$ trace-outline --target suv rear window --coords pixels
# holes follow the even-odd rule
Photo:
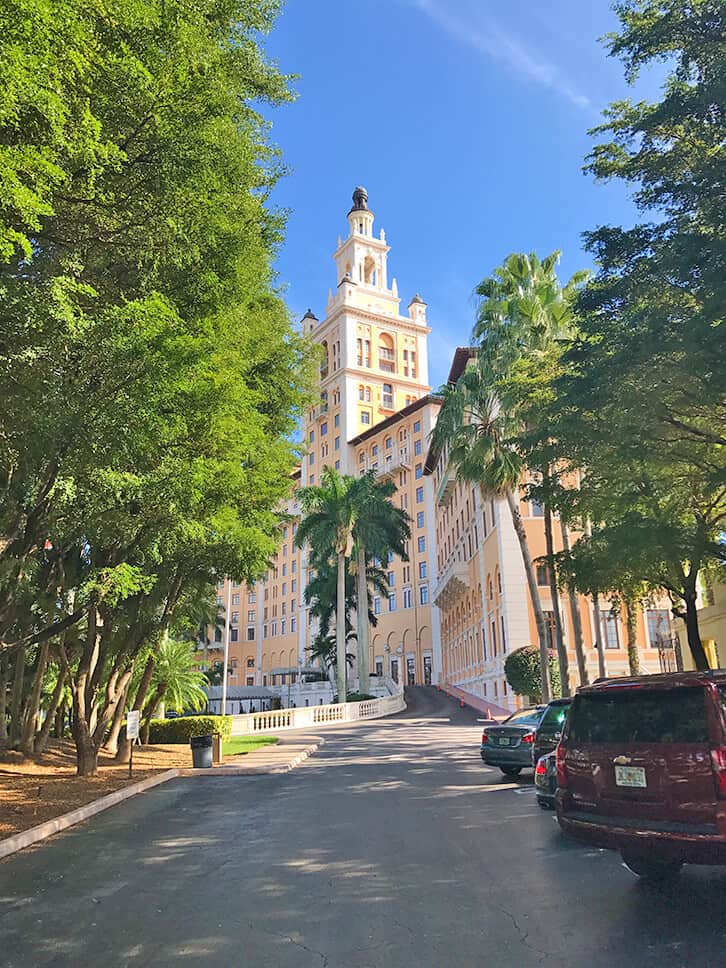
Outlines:
[[[548,706],[538,728],[538,734],[541,736],[552,736],[562,731],[567,715],[571,703]]]
[[[672,743],[706,744],[709,740],[705,691],[699,687],[683,687],[669,690],[637,689],[576,697],[570,715],[568,738],[574,743],[598,744],[657,743],[663,744]]]

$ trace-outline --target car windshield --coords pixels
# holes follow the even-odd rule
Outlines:
[[[553,735],[556,733],[561,732],[571,703],[563,704],[551,705],[547,707],[538,728],[539,733],[543,735]]]
[[[530,709],[520,711],[514,714],[504,721],[502,725],[523,726],[534,726],[538,725],[542,716],[542,708]]]
[[[569,742],[590,744],[665,743],[706,744],[709,739],[705,693],[701,687],[648,690],[638,688],[576,697],[570,715],[568,734]]]

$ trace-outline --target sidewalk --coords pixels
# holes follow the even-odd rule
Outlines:
[[[210,777],[277,774],[289,772],[311,755],[325,742],[321,736],[306,735],[288,739],[283,738],[276,744],[267,745],[252,752],[234,757],[225,757],[224,763],[209,769],[178,769],[177,776],[206,776]]]

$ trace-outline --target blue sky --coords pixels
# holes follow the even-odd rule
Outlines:
[[[378,229],[384,227],[390,245],[389,278],[397,276],[403,307],[417,290],[428,303],[430,378],[433,387],[444,381],[455,346],[467,343],[473,321],[473,287],[512,251],[563,252],[562,275],[592,263],[581,246],[581,232],[604,222],[631,224],[636,216],[624,185],[599,185],[582,172],[583,159],[593,143],[586,130],[597,123],[604,105],[629,94],[619,61],[607,57],[598,37],[617,27],[608,0],[290,0],[265,46],[284,71],[298,74],[296,103],[271,112],[272,138],[281,148],[290,173],[275,190],[274,203],[290,209],[286,243],[277,264],[291,310],[299,317],[309,305],[322,318],[328,289],[336,284],[331,256],[338,234],[345,234],[351,192],[358,183],[366,186]],[[651,97],[657,89],[656,79],[646,79],[635,93]]]

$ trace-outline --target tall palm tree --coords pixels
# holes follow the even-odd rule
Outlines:
[[[517,489],[524,472],[524,461],[514,442],[519,428],[500,406],[479,365],[466,369],[455,385],[442,388],[443,402],[432,437],[433,444],[438,450],[448,449],[448,465],[460,479],[478,486],[485,496],[505,497],[508,505],[519,544],[538,632],[542,683],[543,701],[548,702],[551,697],[547,628],[539,596],[534,566],[525,528],[520,514]]]
[[[351,495],[356,511],[353,532],[356,555],[357,602],[367,602],[371,559],[385,561],[391,553],[408,562],[406,543],[410,538],[410,518],[407,512],[391,503],[398,489],[392,480],[376,480],[375,472],[371,471],[354,480],[351,486]],[[368,609],[360,606],[357,610],[357,637],[359,692],[367,694],[370,688],[369,653],[369,638],[370,619]]]
[[[346,562],[350,559],[353,546],[353,528],[355,521],[355,508],[350,496],[350,490],[355,478],[345,477],[333,468],[325,467],[321,474],[319,486],[309,486],[300,490],[299,498],[303,514],[295,539],[296,546],[303,548],[307,543],[323,561],[328,555],[335,554],[337,571],[336,608],[336,676],[339,702],[345,702],[347,697],[345,645]]]
[[[576,272],[564,285],[560,283],[556,270],[561,252],[555,251],[541,260],[535,253],[512,253],[492,276],[483,280],[476,289],[480,299],[473,336],[480,344],[479,364],[487,379],[496,390],[499,403],[512,417],[520,415],[519,436],[530,431],[551,388],[554,371],[565,346],[575,335],[573,303],[578,289],[588,276],[588,271]],[[563,695],[569,695],[568,657],[563,635],[552,528],[553,467],[546,454],[548,447],[546,428],[539,441],[542,452],[539,469],[542,480],[541,491],[543,503],[548,574]],[[579,670],[585,668],[584,649],[581,626],[573,621],[574,638]]]

